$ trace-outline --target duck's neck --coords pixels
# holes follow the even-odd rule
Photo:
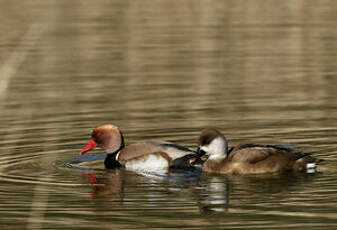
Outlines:
[[[119,148],[115,151],[107,154],[107,155],[104,162],[105,167],[109,169],[121,167],[122,166],[118,161],[118,156],[120,152],[125,146],[124,138],[122,133],[120,131],[121,137],[121,144]]]
[[[115,152],[117,153],[113,153],[107,154],[107,155],[104,162],[105,168],[109,169],[118,168],[122,166],[116,159],[117,155],[120,152]]]
[[[225,155],[221,156],[219,156],[216,158],[207,159],[203,166],[203,170],[207,171],[208,172],[219,172],[222,167],[226,164],[227,160],[227,156]]]

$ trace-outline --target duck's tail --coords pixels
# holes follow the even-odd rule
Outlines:
[[[293,166],[293,169],[296,171],[300,171],[310,173],[315,173],[317,168],[317,164],[322,161],[322,160],[312,156],[312,153],[297,153],[298,158],[296,160]]]

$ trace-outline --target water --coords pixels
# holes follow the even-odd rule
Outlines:
[[[210,229],[337,229],[337,178],[336,174],[337,100],[337,59],[336,1],[330,1],[191,1],[44,1],[9,1],[1,0],[0,5],[0,203],[0,225],[2,229],[140,229],[159,228]],[[168,174],[151,175],[134,173],[123,170],[107,171],[103,169],[101,151],[97,150],[86,158],[78,158],[78,152],[89,140],[91,128],[104,123],[112,123],[119,126],[125,135],[127,143],[148,139],[162,139],[195,148],[198,135],[204,127],[215,126],[225,134],[231,145],[240,143],[289,144],[314,153],[324,161],[317,174],[294,174],[277,177],[240,177],[209,175],[194,171],[172,171]]]

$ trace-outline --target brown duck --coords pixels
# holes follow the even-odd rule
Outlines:
[[[209,156],[203,166],[203,170],[207,172],[225,174],[279,174],[288,171],[304,171],[308,168],[315,170],[316,164],[319,160],[308,154],[292,148],[270,145],[243,144],[228,150],[228,145],[225,137],[217,130],[212,128],[208,128],[203,130],[199,138],[198,156],[200,157],[206,154]]]

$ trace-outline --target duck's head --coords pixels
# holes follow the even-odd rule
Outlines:
[[[124,139],[122,134],[120,130],[115,126],[110,124],[106,124],[97,127],[93,130],[91,135],[92,139],[86,147],[81,150],[80,154],[82,155],[87,152],[94,149],[97,146],[102,148],[108,153],[116,152],[117,151],[124,147]]]
[[[223,134],[222,134],[217,130],[213,128],[205,128],[201,133],[198,140],[198,148],[197,153],[199,157],[200,157],[204,155],[208,155],[210,159],[211,158],[215,158],[222,157],[226,156],[228,147],[227,142]]]

